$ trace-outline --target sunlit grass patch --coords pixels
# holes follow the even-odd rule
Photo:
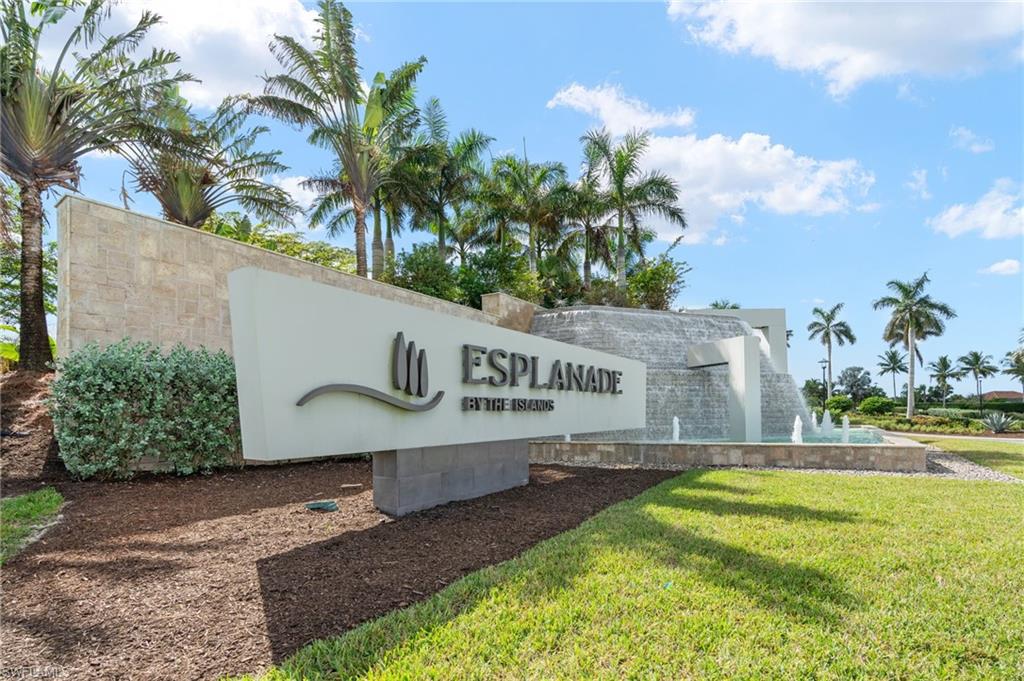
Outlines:
[[[0,565],[13,557],[31,535],[55,515],[63,502],[63,498],[55,489],[47,487],[25,494],[0,500]]]
[[[1024,486],[936,479],[724,470],[688,472],[621,504],[503,564],[473,573],[422,603],[379,618],[341,636],[310,644],[262,678],[266,680],[361,677],[377,679],[438,678],[1010,678],[1024,674],[1024,619],[1018,597],[1024,590]]]

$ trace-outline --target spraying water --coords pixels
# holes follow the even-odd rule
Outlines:
[[[571,434],[567,433],[564,436],[564,442],[571,442]]]
[[[850,423],[848,415],[844,414],[842,418],[842,443],[849,443],[850,439]]]
[[[812,410],[811,413],[811,428],[812,432],[819,432],[819,427],[817,419],[817,413]]]
[[[795,418],[791,439],[792,443],[801,444],[803,441],[802,433],[803,429],[803,424],[799,413]]]
[[[821,431],[823,435],[831,435],[834,431],[832,419],[830,411],[826,409],[823,414],[821,425]]]
[[[680,438],[680,428],[678,416],[674,416],[672,420],[672,438],[673,442],[678,442]]]

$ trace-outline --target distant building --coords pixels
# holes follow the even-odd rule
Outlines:
[[[989,391],[982,394],[982,398],[985,400],[1024,400],[1024,393],[1019,391],[1007,390],[999,390],[997,391]]]

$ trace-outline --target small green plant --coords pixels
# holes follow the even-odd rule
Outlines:
[[[684,277],[691,269],[685,262],[678,262],[664,254],[644,264],[628,277],[628,289],[630,297],[641,307],[658,310],[668,310],[678,294],[685,284]]]
[[[24,544],[27,539],[57,513],[64,500],[60,494],[52,488],[46,487],[29,493],[0,500],[0,566],[10,559]]]
[[[887,398],[878,396],[871,396],[862,400],[858,406],[858,411],[864,414],[871,415],[877,415],[888,414],[892,412],[894,407],[893,402]]]
[[[237,459],[240,451],[240,431],[233,360],[221,351],[195,350],[179,345],[166,354],[151,344],[126,340],[103,348],[91,343],[59,362],[57,379],[53,382],[50,407],[61,457],[70,473],[79,478],[99,477],[130,478],[133,465],[146,455],[170,463],[178,474],[188,474],[230,464]]]
[[[825,408],[833,414],[841,414],[850,411],[853,407],[853,399],[846,395],[838,394],[826,399]]]
[[[1007,431],[1013,423],[1013,419],[1001,412],[988,412],[982,419],[982,423],[990,430],[994,433],[1003,433]]]

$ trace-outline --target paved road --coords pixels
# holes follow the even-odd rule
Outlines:
[[[1000,442],[1007,442],[1019,444],[1024,446],[1024,436],[1013,438],[982,436],[943,434],[913,433],[890,431],[883,431],[888,435],[899,437],[920,438],[955,439]]]

